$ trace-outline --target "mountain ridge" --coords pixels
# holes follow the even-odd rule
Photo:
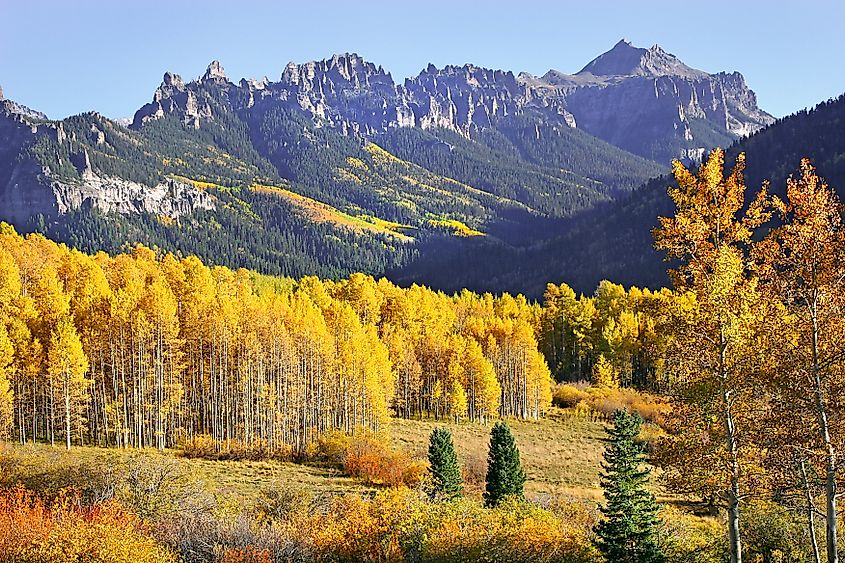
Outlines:
[[[737,129],[758,127],[756,99],[739,74],[665,76],[677,60],[660,49],[641,50],[627,43],[613,48],[639,57],[637,64],[619,67],[628,72],[644,69],[640,74],[581,84],[553,84],[529,75],[471,65],[429,66],[398,83],[384,68],[354,53],[337,54],[320,61],[286,64],[278,79],[230,79],[217,59],[192,81],[170,71],[126,127],[92,111],[55,122],[5,103],[0,114],[0,204],[5,218],[93,250],[118,248],[124,242],[142,242],[197,253],[213,261],[222,244],[227,264],[292,275],[349,273],[351,267],[373,273],[401,270],[423,255],[493,243],[522,249],[555,236],[570,218],[618,198],[664,170],[670,156],[694,156],[736,136]],[[626,133],[640,137],[648,158],[627,146]],[[618,125],[607,133],[596,111]],[[385,225],[402,225],[402,243]],[[336,219],[316,222],[315,208]],[[291,193],[308,199],[311,215],[302,212],[302,202]],[[698,91],[712,93],[705,112]],[[343,226],[350,222],[377,226],[350,230]],[[604,54],[604,64],[619,56]],[[680,130],[687,144],[677,144]]]

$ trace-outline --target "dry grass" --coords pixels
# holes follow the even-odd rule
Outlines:
[[[536,422],[514,420],[509,422],[521,454],[521,460],[527,475],[526,490],[529,496],[560,495],[584,499],[600,499],[602,495],[599,482],[600,462],[605,443],[604,424],[586,417],[575,416],[565,409],[553,408],[545,419]],[[485,460],[489,442],[490,426],[469,423],[455,424],[449,422],[406,420],[394,419],[391,425],[391,434],[395,446],[409,449],[422,456],[426,455],[430,433],[436,426],[446,426],[451,430],[458,455],[462,463],[478,463],[479,458]]]
[[[75,447],[69,452],[59,447],[54,448],[44,444],[28,445],[9,444],[5,453],[0,449],[0,472],[6,464],[3,459],[15,458],[15,471],[1,477],[0,484],[11,485],[15,483],[3,483],[16,474],[38,481],[47,479],[48,474],[53,474],[52,480],[61,479],[61,475],[74,475],[73,469],[81,467],[96,467],[101,470],[116,469],[137,456],[142,456],[154,464],[159,460],[163,463],[175,462],[182,473],[216,498],[221,505],[241,504],[246,500],[257,498],[263,487],[273,483],[283,482],[292,487],[301,488],[315,495],[331,495],[374,490],[345,475],[338,469],[326,467],[274,461],[219,461],[200,459],[190,459],[179,456],[177,451],[103,449],[94,447]]]
[[[345,475],[338,469],[320,465],[291,463],[276,461],[220,461],[180,457],[176,451],[102,449],[94,447],[75,447],[69,452],[38,443],[34,445],[8,445],[6,457],[13,457],[17,460],[18,470],[30,475],[39,475],[63,469],[84,466],[103,468],[116,467],[139,455],[147,457],[153,462],[175,460],[180,470],[197,482],[223,504],[241,503],[257,497],[263,488],[273,483],[283,482],[318,495],[370,492],[375,489]],[[552,408],[547,418],[535,422],[513,420],[509,422],[521,452],[521,458],[527,475],[526,492],[532,498],[554,495],[593,500],[602,499],[599,483],[600,462],[604,444],[604,423],[587,417],[573,415],[571,410]],[[468,483],[468,492],[479,493],[482,486],[491,426],[474,423],[456,424],[442,421],[393,419],[390,429],[392,444],[396,449],[408,451],[421,458],[426,458],[430,432],[437,426],[446,426],[451,430],[460,461],[476,475],[476,483]],[[3,470],[3,452],[0,448],[0,471]]]

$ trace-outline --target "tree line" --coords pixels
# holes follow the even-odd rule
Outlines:
[[[0,231],[0,426],[4,434],[22,442],[35,440],[108,446],[167,448],[194,437],[209,435],[220,449],[238,443],[268,451],[300,451],[326,430],[379,429],[391,415],[480,420],[508,416],[537,419],[551,403],[551,376],[535,340],[540,307],[520,297],[481,295],[465,292],[451,297],[416,285],[406,289],[359,273],[337,282],[306,278],[296,281],[206,265],[195,257],[180,259],[139,246],[127,254],[90,256],[36,235],[21,237],[5,224]]]

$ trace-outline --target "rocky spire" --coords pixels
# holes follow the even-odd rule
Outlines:
[[[227,77],[223,68],[221,64],[218,60],[213,60],[209,65],[206,72],[202,78],[203,81],[214,80],[227,80]]]
[[[184,90],[184,82],[180,75],[168,71],[164,73],[162,85],[174,88],[177,90]]]

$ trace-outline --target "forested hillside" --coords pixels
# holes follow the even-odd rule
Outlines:
[[[499,245],[480,253],[478,249],[462,250],[418,259],[398,278],[405,281],[414,279],[450,290],[462,287],[494,291],[499,288],[522,291],[538,297],[549,280],[565,280],[580,292],[590,292],[604,278],[618,283],[656,288],[668,286],[669,281],[661,253],[654,249],[651,230],[659,225],[657,218],[671,214],[672,204],[666,189],[674,182],[670,176],[661,176],[650,181],[617,201],[601,205],[567,222],[560,230],[563,234],[525,249],[514,249]],[[797,174],[799,161],[806,156],[840,194],[845,187],[845,136],[845,95],[779,120],[767,128],[727,148],[727,159],[731,163],[741,151],[747,154],[746,183],[757,187],[769,180],[771,193],[784,195],[787,177]]]

